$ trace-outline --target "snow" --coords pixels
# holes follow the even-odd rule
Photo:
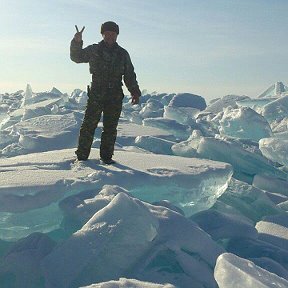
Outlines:
[[[97,284],[93,284],[82,288],[122,288],[126,287],[135,288],[175,288],[175,286],[170,284],[164,284],[164,285],[147,282],[140,281],[133,279],[120,278],[119,281],[112,281],[104,282]]]
[[[200,110],[195,108],[187,107],[175,107],[171,106],[167,105],[169,106],[165,106],[163,116],[164,118],[169,119],[175,120],[180,123],[186,125],[190,125],[195,123],[195,115],[196,117],[198,113],[199,115]]]
[[[0,177],[1,186],[0,191],[0,211],[5,214],[10,213],[0,227],[7,230],[12,223],[21,222],[8,233],[4,230],[0,235],[2,239],[13,238],[13,231],[16,238],[25,236],[40,229],[41,222],[50,210],[55,214],[53,218],[46,222],[40,231],[45,232],[60,226],[62,218],[61,213],[56,204],[64,198],[75,193],[91,189],[97,189],[105,184],[118,185],[129,190],[132,195],[149,202],[159,201],[165,199],[182,209],[189,215],[199,210],[212,206],[218,197],[224,192],[232,174],[231,166],[224,163],[177,157],[171,157],[164,155],[145,154],[145,159],[142,153],[116,151],[114,159],[120,163],[109,167],[98,166],[99,161],[88,161],[87,165],[72,164],[74,149],[65,149],[14,157],[2,161]],[[23,228],[20,224],[25,218],[29,219],[33,216],[34,209],[43,208],[38,211],[40,219],[33,221],[33,225]],[[99,149],[93,149],[91,157],[97,158],[99,154]],[[152,187],[157,187],[157,193],[151,193],[156,189]]]
[[[196,95],[189,93],[180,93],[173,96],[168,106],[177,107],[189,107],[198,109],[202,111],[203,110],[207,107],[205,99],[202,96]]]
[[[202,137],[199,143],[197,151],[200,157],[205,158],[212,159],[217,161],[221,161],[229,163],[233,166],[234,170],[234,176],[238,179],[248,181],[253,181],[253,177],[258,174],[262,174],[274,176],[286,179],[286,174],[270,164],[268,160],[261,154],[256,151],[252,145],[249,147],[253,149],[250,151],[245,147],[248,145],[244,145],[240,142],[233,139],[225,138],[226,139],[207,137]]]
[[[159,128],[164,130],[172,134],[175,138],[183,140],[190,136],[191,131],[191,127],[188,125],[182,124],[178,122],[175,120],[170,119],[166,119],[162,117],[157,117],[155,118],[147,118],[143,120],[143,125],[145,126],[149,126]]]
[[[215,269],[215,277],[220,288],[224,288],[233,287],[237,288],[244,287],[266,288],[277,287],[282,288],[288,287],[288,282],[282,278],[259,267],[252,262],[241,258],[229,253],[225,253],[218,258],[217,263]]]
[[[58,115],[43,115],[38,117],[30,118],[14,125],[14,129],[19,136],[19,143],[23,148],[34,152],[37,151],[43,151],[52,150],[56,148],[63,148],[67,147],[67,141],[69,143],[68,147],[75,147],[76,143],[75,135],[79,129],[79,119],[76,118],[74,113],[68,113],[70,114]],[[60,142],[63,145],[59,145]]]
[[[275,162],[277,162],[285,166],[288,166],[288,139],[283,139],[275,137],[269,137],[271,138],[262,137],[264,138],[259,141],[259,148],[264,156],[271,160]]]
[[[30,84],[27,84],[26,89],[24,96],[24,101],[22,102],[22,106],[24,106],[28,104],[30,100],[33,96],[33,92]]]
[[[288,246],[288,217],[285,212],[283,214],[267,216],[262,219],[264,220],[259,221],[255,226],[259,233],[259,239],[263,240],[281,248],[287,250]]]
[[[236,109],[232,109],[229,107],[224,110],[222,118],[219,123],[221,124],[220,133],[222,134],[237,138],[250,139],[258,142],[260,139],[272,136],[272,132],[268,122],[264,117],[260,115],[252,109],[248,107],[241,107]]]
[[[127,195],[127,193],[119,192],[107,206],[95,213],[85,225],[68,239],[55,248],[44,260],[43,265],[48,282],[47,287],[69,287],[75,283],[95,283],[112,279],[117,279],[127,271],[133,269],[136,276],[140,271],[145,274],[154,266],[168,265],[169,263],[157,263],[156,259],[165,253],[174,252],[179,259],[179,265],[183,270],[188,269],[190,278],[193,274],[193,270],[189,270],[190,265],[196,269],[211,271],[206,262],[213,264],[222,249],[205,233],[195,224],[191,223],[184,217],[166,208],[162,208],[144,203]],[[150,276],[154,281],[162,275],[156,270]],[[204,262],[196,262],[193,256],[195,252]],[[211,277],[204,281],[214,286],[214,281]],[[65,263],[72,261],[69,266]],[[93,272],[91,266],[93,262]],[[121,213],[121,219],[118,218]],[[176,224],[175,228],[171,229]]]
[[[288,87],[285,85],[280,81],[277,82],[273,84],[266,90],[261,94],[257,97],[261,98],[283,96],[283,94],[284,94],[288,92]]]
[[[48,280],[48,287],[69,287],[75,281],[86,284],[99,282],[111,279],[117,279],[150,249],[151,245],[157,234],[159,223],[142,203],[135,200],[123,193],[118,193],[107,206],[95,213],[87,223],[79,230],[73,234],[70,238],[55,249],[44,261],[44,270]],[[86,268],[93,279],[86,277],[87,273]],[[93,271],[91,271],[91,265],[93,262]],[[76,280],[75,279],[84,277],[84,279]],[[65,264],[71,262],[69,266]],[[121,219],[118,218],[120,213]]]
[[[255,176],[253,180],[253,186],[261,189],[267,191],[278,193],[284,197],[287,196],[288,198],[288,184],[285,180],[273,177],[270,177],[266,175],[255,175]]]
[[[147,101],[147,105],[146,105],[141,109],[139,113],[142,118],[146,118],[161,117],[163,116],[163,109],[164,105],[158,100],[151,98]]]
[[[212,101],[207,105],[204,97],[189,93],[167,94],[154,92],[150,94],[144,92],[139,105],[132,106],[126,96],[123,102],[123,109],[119,123],[114,157],[116,165],[102,165],[99,160],[99,150],[102,122],[96,130],[89,161],[75,161],[75,149],[87,99],[87,93],[77,88],[70,95],[64,94],[54,87],[48,92],[35,93],[29,84],[24,91],[0,94],[0,286],[17,288],[132,287],[196,288],[237,287],[288,287],[288,233],[287,220],[288,202],[287,153],[288,125],[287,86],[277,81],[256,99],[245,96],[228,95]]]
[[[228,187],[224,194],[218,199],[221,202],[234,208],[234,213],[237,212],[243,217],[243,214],[247,220],[247,218],[254,223],[255,223],[267,215],[272,215],[277,214],[282,212],[277,206],[263,191],[244,182],[234,179],[233,178],[230,182]],[[222,206],[215,208],[224,211]]]
[[[163,153],[167,155],[172,154],[171,148],[175,143],[175,142],[163,139],[157,137],[149,136],[137,136],[135,139],[135,145],[138,147],[149,150],[150,151],[157,154],[163,154]]]
[[[255,227],[254,227],[252,222],[249,223],[237,215],[233,215],[212,209],[207,209],[209,210],[202,211],[190,217],[194,221],[216,241],[220,239],[235,238],[242,238],[244,234],[246,238],[257,238],[257,232]]]
[[[272,131],[279,132],[282,132],[287,131],[287,125],[283,128],[285,129],[280,131],[277,129],[278,125],[283,121],[287,124],[288,112],[288,95],[285,95],[285,96],[278,98],[277,99],[273,101],[268,103],[261,108],[260,112],[267,120],[271,126]]]
[[[238,107],[236,103],[238,102],[236,101],[243,101],[248,100],[249,102],[250,98],[247,96],[230,95],[226,95],[221,98],[217,99],[206,108],[206,111],[212,112],[212,113],[216,114],[223,111],[224,108],[229,107],[236,108]]]

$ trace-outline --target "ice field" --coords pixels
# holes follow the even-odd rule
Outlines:
[[[86,92],[76,88],[71,95],[65,94],[54,88],[50,91],[37,93],[28,84],[26,90],[8,94],[0,94],[0,288],[74,288],[78,287],[101,288],[129,287],[154,288],[227,288],[236,287],[255,288],[288,287],[288,87],[277,81],[256,98],[240,95],[228,95],[208,102],[201,96],[188,93],[174,94],[143,92],[140,105],[132,106],[129,102],[129,97],[125,97],[115,147],[115,165],[102,165],[99,160],[101,122],[96,131],[89,160],[77,162],[74,153],[87,99]]]

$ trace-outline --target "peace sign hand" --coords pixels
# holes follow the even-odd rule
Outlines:
[[[77,25],[75,25],[76,31],[77,31],[75,35],[74,36],[74,40],[77,42],[81,42],[82,40],[82,34],[85,28],[85,26],[83,26],[83,27],[80,32]]]

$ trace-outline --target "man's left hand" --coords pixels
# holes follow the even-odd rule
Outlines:
[[[131,95],[132,98],[131,103],[133,105],[139,104],[139,97],[140,99],[139,95]]]

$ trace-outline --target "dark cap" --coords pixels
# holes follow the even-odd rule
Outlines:
[[[106,31],[112,31],[117,33],[118,35],[119,33],[119,27],[116,23],[112,21],[110,21],[103,23],[101,26],[101,34],[102,34]]]

